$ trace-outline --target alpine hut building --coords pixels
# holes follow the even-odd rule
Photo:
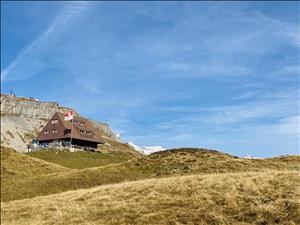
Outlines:
[[[38,135],[37,138],[40,147],[54,147],[59,146],[66,147],[70,147],[70,146],[87,150],[95,150],[98,144],[103,144],[104,142],[99,131],[93,126],[92,122],[85,118],[71,114],[71,120],[70,115],[57,112],[53,116]]]

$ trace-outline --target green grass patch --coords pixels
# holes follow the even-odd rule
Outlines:
[[[133,158],[121,152],[102,153],[98,152],[90,152],[86,151],[82,152],[71,152],[67,150],[62,150],[48,149],[34,152],[26,153],[27,155],[47,161],[61,165],[65,167],[76,169],[82,169],[92,167],[98,167],[103,166],[114,163],[119,163],[124,162]]]

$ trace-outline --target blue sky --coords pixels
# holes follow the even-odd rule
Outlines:
[[[236,155],[248,154],[261,157],[289,154],[299,154],[299,91],[300,59],[299,2],[42,2],[5,2],[1,1],[1,81],[2,92],[8,93],[11,88],[20,96],[31,96],[46,101],[56,101],[63,105],[72,107],[84,116],[109,123],[116,132],[120,133],[124,141],[131,141],[139,145],[160,145],[167,148],[176,147],[204,147],[221,150]]]

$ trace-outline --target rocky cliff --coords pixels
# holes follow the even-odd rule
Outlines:
[[[53,102],[42,102],[36,99],[30,98],[20,97],[16,97],[12,95],[1,94],[1,145],[14,148],[18,151],[26,151],[26,146],[32,139],[36,137],[38,133],[52,116],[53,116],[55,112],[62,112],[64,113],[71,110],[75,112],[75,115],[79,115],[77,112],[72,109],[65,107],[61,106],[57,103]],[[110,139],[119,141],[117,135],[113,133],[108,124],[95,121],[92,121],[95,127],[99,129],[103,136]]]

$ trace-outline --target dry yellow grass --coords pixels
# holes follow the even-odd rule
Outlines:
[[[32,177],[51,174],[54,173],[64,172],[71,171],[68,168],[49,162],[28,156],[22,153],[17,152],[10,148],[6,148],[1,146],[1,178],[4,179],[9,180],[12,178],[16,179],[21,178],[28,177]]]
[[[151,179],[121,183],[112,185],[106,185],[90,189],[71,191],[53,195],[2,203],[2,225],[65,225],[128,224],[141,224],[145,225],[158,224],[229,224],[235,225],[256,224],[280,224],[293,225],[300,224],[299,188],[300,180],[298,171],[266,171],[264,172],[249,172],[203,175],[193,175],[167,178]]]
[[[34,152],[26,153],[26,155],[36,158],[41,159],[45,161],[57,164],[66,167],[74,169],[83,169],[87,168],[104,166],[109,164],[116,163],[120,163],[125,162],[134,158],[129,155],[122,152],[114,152],[104,153],[85,151],[75,152],[71,152],[67,149],[62,150],[50,149],[39,151]]]
[[[294,156],[284,157],[262,160],[253,160],[241,159],[230,155],[215,151],[192,149],[182,149],[178,150],[167,151],[132,160],[122,164],[116,164],[103,167],[91,168],[80,170],[70,169],[59,174],[53,173],[46,174],[42,173],[37,173],[33,176],[29,175],[31,170],[35,170],[35,163],[21,163],[17,160],[12,160],[8,157],[1,161],[11,167],[22,166],[26,170],[28,175],[19,177],[12,174],[5,176],[1,176],[1,201],[7,201],[34,197],[37,196],[46,195],[84,188],[96,187],[94,186],[137,180],[153,178],[194,174],[220,173],[237,172],[260,171],[267,169],[280,170],[296,170],[300,168],[300,156]]]

